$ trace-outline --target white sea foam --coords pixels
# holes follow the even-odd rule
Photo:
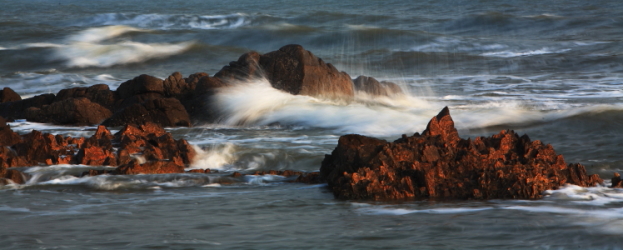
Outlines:
[[[12,207],[5,205],[0,205],[0,211],[9,212],[30,212],[30,209],[26,208],[18,208]]]
[[[56,93],[60,90],[65,88],[82,87],[86,87],[97,84],[105,84],[109,85],[111,89],[115,89],[123,80],[108,74],[98,75],[93,76],[59,72],[53,69],[46,72],[17,72],[10,75],[0,76],[0,85],[10,87],[24,98],[28,98],[38,94],[49,93]]]
[[[30,43],[14,47],[13,49],[40,48],[49,48],[53,49],[53,53],[50,59],[66,61],[66,66],[71,67],[107,67],[119,64],[137,63],[156,58],[162,58],[181,53],[191,48],[196,42],[160,43],[143,43],[125,40],[112,43],[105,43],[107,40],[118,37],[131,32],[150,32],[147,30],[120,25],[99,27],[86,29],[68,37],[65,43]]]
[[[623,106],[614,104],[604,105],[578,106],[544,98],[540,99],[522,99],[504,96],[496,97],[487,97],[452,95],[436,98],[432,97],[422,98],[407,96],[403,98],[386,98],[363,96],[357,96],[356,101],[348,105],[322,100],[307,96],[294,95],[272,88],[266,79],[237,84],[233,87],[224,89],[216,95],[216,105],[223,114],[221,123],[232,126],[247,126],[264,125],[278,122],[282,124],[333,129],[338,133],[357,133],[376,136],[386,136],[421,132],[429,120],[445,106],[450,106],[453,118],[459,129],[468,129],[507,124],[526,124],[551,121],[584,113],[601,112],[609,110],[622,110]],[[465,103],[457,102],[466,99]],[[505,93],[503,90],[496,93]]]
[[[360,25],[346,24],[345,25],[348,29],[355,30],[372,30],[379,29],[379,27],[378,26],[366,25],[358,24]]]
[[[287,177],[276,175],[270,175],[266,174],[268,175],[245,175],[244,178],[246,183],[251,184],[260,185],[268,183],[273,182],[283,181]]]
[[[511,57],[530,56],[548,54],[558,53],[562,53],[572,50],[570,49],[560,49],[556,50],[548,48],[540,48],[542,49],[530,50],[516,51],[510,50],[502,51],[498,51],[482,53],[481,55],[484,56],[498,57],[509,58]]]
[[[241,27],[249,24],[253,18],[245,13],[237,13],[226,15],[204,15],[182,14],[137,14],[115,13],[96,14],[91,20],[86,21],[85,25],[125,25],[153,29],[231,29]]]
[[[90,28],[77,33],[68,37],[67,40],[71,42],[78,42],[93,43],[98,42],[120,36],[127,33],[134,32],[147,32],[148,30],[139,29],[127,26],[119,25],[110,26]]]
[[[377,215],[401,215],[421,213],[432,214],[455,214],[472,213],[477,212],[494,209],[493,207],[462,208],[446,208],[424,209],[414,209],[398,208],[394,208],[382,206],[373,206],[371,207],[366,207],[358,208],[357,211],[364,214]]]
[[[181,53],[189,49],[195,42],[184,42],[171,44],[165,43],[158,43],[148,44],[128,41],[124,41],[114,44],[97,44],[85,42],[74,43],[68,46],[60,48],[55,53],[55,58],[66,60],[66,65],[70,67],[107,67],[120,64],[136,63],[145,61],[150,59],[161,58]]]
[[[373,135],[393,134],[416,131],[423,129],[427,121],[439,111],[441,107],[431,109],[427,102],[414,98],[410,101],[385,100],[375,104],[358,102],[348,105],[322,100],[307,96],[294,95],[272,88],[265,79],[244,83],[240,83],[230,88],[223,89],[216,97],[217,106],[223,113],[223,123],[230,125],[251,125],[258,124],[263,125],[278,122],[283,124],[316,127],[332,128],[342,132],[359,133]],[[407,104],[410,106],[394,106],[390,104]],[[403,121],[397,124],[396,120]]]
[[[232,143],[222,143],[224,144],[213,145],[206,149],[202,149],[196,146],[193,146],[197,153],[191,164],[190,168],[195,169],[210,169],[227,170],[235,168],[232,164],[236,162],[237,158],[235,145]]]

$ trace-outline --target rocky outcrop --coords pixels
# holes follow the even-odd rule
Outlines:
[[[326,63],[299,45],[287,45],[276,51],[271,52],[261,56],[260,60],[260,64],[272,86],[277,89],[280,89],[295,95],[305,95],[336,100],[351,101],[354,97],[354,91],[351,79],[347,73],[338,71],[332,64]]]
[[[7,124],[5,119],[2,117],[0,117],[0,147],[5,146],[11,146],[21,142],[21,137],[16,133],[11,130],[10,125]]]
[[[615,172],[611,180],[611,188],[623,188],[623,182],[619,173]]]
[[[256,78],[260,78],[264,77],[263,70],[259,64],[261,56],[258,52],[252,51],[240,56],[238,60],[230,62],[229,65],[223,67],[215,76],[227,82],[239,81],[243,81]]]
[[[136,95],[151,93],[158,94],[163,96],[165,91],[162,79],[144,74],[134,78],[123,83],[117,88],[116,92],[120,99],[126,99]]]
[[[69,98],[58,101],[51,104],[42,106],[41,108],[33,107],[26,109],[24,116],[27,120],[37,122],[45,122],[64,125],[89,125],[98,124],[111,116],[112,112],[108,109],[97,103],[94,103],[90,100],[84,97],[78,98]]]
[[[106,108],[110,110],[111,112],[115,110],[117,99],[114,91],[110,90],[109,86],[105,84],[98,84],[88,87],[77,87],[68,89],[64,89],[58,92],[56,95],[54,102],[58,102],[73,98],[85,98]]]
[[[335,196],[342,199],[475,199],[534,199],[542,197],[543,191],[554,189],[566,184],[573,184],[581,186],[592,186],[603,182],[597,175],[588,176],[584,167],[579,164],[566,164],[561,154],[557,155],[551,145],[546,145],[537,140],[532,141],[525,135],[521,137],[512,131],[504,131],[490,137],[478,137],[473,140],[460,138],[448,109],[444,108],[439,114],[431,120],[423,133],[403,137],[393,142],[357,135],[347,135],[340,137],[338,144],[331,155],[326,155],[321,167],[320,174],[328,183]]]
[[[250,52],[243,55],[236,61],[230,63],[214,76],[227,82],[233,80],[245,80],[263,77],[267,78],[273,87],[295,95],[305,95],[320,98],[350,102],[354,97],[354,91],[352,81],[350,77],[347,73],[338,71],[332,64],[326,63],[299,45],[286,45],[278,50],[261,55],[256,52]]]
[[[118,167],[112,174],[121,174],[125,175],[138,174],[161,174],[180,173],[184,173],[184,166],[177,165],[173,162],[169,161],[154,161],[142,164],[135,161],[129,163]]]
[[[353,80],[355,90],[358,91],[363,92],[369,95],[374,96],[387,96],[404,95],[404,93],[400,87],[396,84],[392,82],[385,81],[379,82],[375,78],[366,76],[360,76]]]
[[[134,104],[119,111],[103,122],[102,125],[115,127],[127,124],[138,125],[149,123],[155,123],[161,126],[169,127],[182,126],[190,127],[191,125],[190,117],[185,108],[179,100],[174,98],[160,98],[143,101],[143,102]]]
[[[55,98],[55,94],[42,94],[29,98],[21,100],[9,102],[0,103],[0,116],[1,116],[8,120],[21,119],[25,119],[25,110],[32,107],[37,108],[41,108],[45,105],[48,105],[54,102]]]
[[[0,167],[4,168],[60,164],[79,164],[95,166],[116,166],[125,167],[114,173],[122,174],[129,173],[137,173],[133,166],[140,165],[139,169],[151,168],[148,166],[167,166],[158,169],[174,169],[169,167],[175,165],[177,169],[183,169],[189,165],[196,154],[195,150],[184,140],[175,140],[172,135],[156,124],[150,123],[140,126],[127,125],[113,136],[105,126],[99,126],[91,138],[78,138],[64,137],[60,135],[53,135],[36,131],[23,135],[11,145],[3,141],[6,146],[0,147]],[[142,166],[139,161],[149,165]]]
[[[21,96],[11,89],[12,88],[5,87],[0,91],[0,103],[2,103],[18,101],[22,100]]]
[[[195,87],[194,91],[188,97],[183,99],[182,103],[194,121],[201,122],[213,122],[217,121],[220,115],[219,111],[216,109],[212,99],[212,96],[217,93],[220,88],[230,86],[228,83],[216,77],[211,77],[204,73],[200,74],[194,74],[189,76],[186,80],[187,82],[191,82]]]

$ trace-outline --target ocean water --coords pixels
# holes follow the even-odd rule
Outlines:
[[[24,98],[67,88],[105,83],[115,89],[124,81],[144,73],[163,78],[178,70],[185,76],[199,71],[212,75],[247,51],[270,52],[288,44],[299,44],[351,76],[366,75],[398,83],[408,95],[402,98],[373,98],[359,93],[354,103],[346,105],[304,96],[294,96],[272,89],[265,80],[246,82],[218,93],[217,100],[224,117],[216,124],[197,124],[191,128],[170,128],[175,137],[185,139],[202,151],[190,167],[218,169],[220,173],[159,175],[72,177],[89,166],[36,166],[20,169],[34,176],[27,184],[0,187],[0,245],[4,249],[372,249],[623,249],[623,190],[602,187],[582,188],[573,185],[547,192],[543,200],[431,201],[372,202],[336,200],[324,185],[293,184],[281,176],[247,177],[229,180],[234,184],[221,184],[233,171],[280,170],[317,171],[325,154],[332,152],[341,134],[356,133],[390,139],[423,131],[428,121],[445,106],[449,106],[461,137],[489,136],[507,128],[552,145],[569,162],[579,162],[606,180],[623,169],[623,2],[615,0],[573,1],[450,0],[414,1],[151,1],[0,0],[0,87],[11,87]],[[18,133],[27,133],[33,129],[73,136],[91,136],[95,127],[71,127],[18,121],[10,124]]]

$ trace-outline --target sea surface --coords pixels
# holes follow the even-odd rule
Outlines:
[[[89,166],[36,166],[20,169],[34,176],[27,184],[0,187],[0,249],[522,249],[623,249],[623,190],[602,187],[586,188],[571,186],[547,192],[542,200],[424,201],[381,202],[336,200],[325,185],[294,184],[279,176],[247,176],[234,184],[222,185],[217,181],[235,171],[278,170],[317,171],[325,154],[332,152],[340,135],[357,133],[391,140],[423,130],[429,120],[447,105],[463,138],[489,136],[507,128],[552,145],[569,162],[580,162],[609,182],[613,172],[623,172],[623,0],[525,0],[320,1],[280,0],[252,1],[172,0],[168,1],[72,0],[0,0],[0,87],[10,87],[24,98],[63,89],[105,83],[115,90],[122,82],[144,73],[163,78],[178,70],[185,76],[200,71],[211,75],[247,51],[270,52],[288,44],[299,44],[351,76],[365,75],[397,83],[409,94],[403,98],[375,98],[358,94],[354,103],[346,105],[304,96],[294,96],[274,89],[264,80],[242,83],[217,95],[224,115],[219,123],[168,129],[178,138],[184,138],[202,151],[191,167],[220,170],[217,174],[192,174],[74,177]],[[75,136],[91,136],[96,127],[72,127],[17,121],[9,124],[21,134],[35,129],[51,133]]]

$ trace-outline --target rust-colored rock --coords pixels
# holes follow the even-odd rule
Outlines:
[[[184,166],[177,165],[173,162],[169,161],[153,161],[142,164],[137,163],[135,160],[129,163],[118,167],[113,173],[116,174],[132,175],[135,174],[159,174],[180,173],[184,173]]]
[[[363,92],[368,94],[372,96],[389,96],[402,95],[404,94],[401,88],[396,83],[384,81],[380,82],[375,79],[376,78],[365,76],[359,76],[353,81],[355,90]]]
[[[25,118],[30,121],[50,123],[65,125],[92,125],[97,124],[112,116],[112,112],[108,109],[84,97],[78,98],[69,98],[46,105],[40,108],[32,107],[25,111]]]
[[[7,124],[5,119],[2,117],[0,117],[0,146],[12,146],[20,142],[21,142],[21,137],[16,133],[11,130],[10,125]]]
[[[581,186],[592,186],[602,182],[598,175],[587,176],[584,166],[577,164],[566,164],[562,156],[556,154],[551,145],[544,145],[538,140],[532,141],[525,135],[520,137],[512,131],[504,131],[490,137],[478,137],[473,140],[459,138],[448,109],[444,108],[428,125],[426,130],[421,135],[417,133],[410,137],[405,136],[393,142],[357,135],[346,135],[341,137],[335,150],[323,160],[320,174],[328,183],[335,196],[344,199],[420,199],[424,198],[459,199],[532,199],[541,198],[544,190],[556,189],[565,184],[573,184]]]
[[[190,164],[196,153],[192,146],[185,140],[176,140],[161,127],[151,122],[137,127],[129,125],[113,136],[107,128],[99,125],[93,136],[87,139],[66,137],[33,131],[22,136],[18,135],[19,139],[14,145],[7,144],[0,147],[0,168],[61,164],[79,164],[101,166],[112,166],[121,165],[125,167],[115,172],[107,171],[93,171],[87,172],[83,175],[94,175],[108,173],[112,174],[135,173],[179,172],[177,168],[183,169]],[[135,156],[145,158],[151,162],[140,164],[134,161]],[[4,130],[8,133],[14,133],[8,126],[4,127],[0,126],[0,132]]]
[[[11,89],[12,88],[5,87],[0,91],[0,103],[4,103],[9,102],[18,101],[22,100],[21,96]]]
[[[117,163],[116,157],[112,151],[102,147],[94,146],[88,146],[81,148],[77,156],[77,163],[85,165],[98,165],[115,166]]]

